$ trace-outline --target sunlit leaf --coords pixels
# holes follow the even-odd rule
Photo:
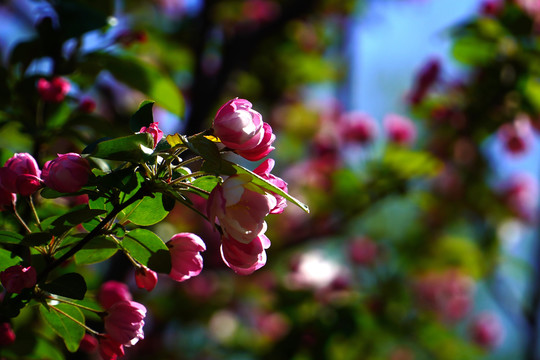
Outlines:
[[[122,245],[130,254],[135,260],[155,271],[162,273],[169,273],[171,268],[171,260],[169,251],[165,243],[155,234],[149,230],[140,228],[128,232],[122,241]]]
[[[163,220],[167,216],[169,212],[164,208],[161,193],[155,193],[152,197],[148,196],[136,201],[136,202],[129,206],[121,212],[121,217],[123,221],[128,220],[134,224],[142,226],[148,226],[153,225]]]
[[[74,255],[74,259],[76,263],[80,265],[87,264],[92,264],[101,262],[107,260],[117,252],[118,248],[117,244],[112,240],[104,236],[100,236],[93,239]]]
[[[103,159],[123,161],[138,162],[145,158],[144,148],[149,148],[150,150],[153,146],[153,139],[151,135],[147,133],[141,133],[103,141],[88,147],[83,150],[83,154]]]
[[[22,263],[22,258],[5,249],[0,248],[0,271],[2,271],[6,269],[11,266],[17,265],[21,263]]]

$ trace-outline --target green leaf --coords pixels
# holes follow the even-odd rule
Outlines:
[[[73,320],[74,319],[84,324],[85,320],[84,316],[80,309],[74,306],[66,304],[59,304],[54,306],[46,306],[42,304],[39,308],[40,313],[44,319],[54,331],[58,335],[63,339],[67,349],[71,352],[76,352],[85,333],[85,329],[83,327]],[[54,310],[54,308],[58,309],[59,311]]]
[[[524,94],[528,100],[535,109],[536,111],[540,111],[540,83],[537,79],[533,77],[529,77],[524,83]]]
[[[3,271],[9,267],[12,266],[22,263],[22,258],[13,254],[13,252],[5,249],[0,248],[0,271]]]
[[[182,115],[184,107],[184,101],[178,88],[169,76],[163,74],[154,66],[135,57],[127,55],[113,55],[101,52],[89,54],[86,59],[86,62],[94,66],[96,65],[107,70],[118,80],[135,89],[140,91],[156,102],[160,106],[166,109],[176,115]]]
[[[416,151],[395,147],[389,147],[385,153],[381,163],[389,167],[404,178],[423,177],[428,177],[435,176],[440,170],[442,166],[441,162],[430,154],[422,151]]]
[[[153,101],[143,101],[138,110],[134,113],[130,119],[130,127],[131,131],[135,132],[139,132],[142,127],[148,127],[153,121],[153,113],[152,111],[154,103]]]
[[[467,65],[482,65],[494,59],[497,54],[497,46],[495,43],[484,40],[474,36],[463,36],[455,41],[452,49],[452,53],[455,59]]]
[[[9,231],[0,231],[0,243],[9,244],[20,244],[24,238],[23,235]]]
[[[307,213],[309,213],[309,207],[300,201],[281,189],[270,183],[258,175],[247,169],[238,164],[233,163],[225,160],[224,162],[228,163],[231,167],[235,170],[236,174],[248,174],[251,178],[251,182],[256,185],[267,191],[274,193],[283,197],[287,200],[301,208],[301,209]]]
[[[75,254],[74,259],[76,263],[80,265],[87,264],[92,264],[101,262],[106,260],[112,256],[117,252],[118,248],[117,244],[112,240],[107,237],[102,236],[94,239],[87,244],[80,250]]]
[[[136,134],[104,141],[95,144],[95,147],[87,148],[83,150],[83,154],[94,157],[104,159],[121,161],[138,162],[143,160],[147,151],[152,151],[153,145],[153,139],[151,135],[147,133],[139,133],[141,134]]]
[[[74,299],[83,300],[87,290],[87,286],[83,276],[77,273],[68,273],[64,274],[50,282],[40,285],[40,288],[53,294],[54,294]]]
[[[68,103],[63,102],[57,106],[53,113],[48,116],[46,124],[48,128],[57,129],[61,128],[68,120],[73,110],[66,104]]]
[[[120,214],[123,218],[121,221],[128,220],[137,225],[144,226],[148,226],[153,225],[163,220],[169,213],[164,207],[161,193],[155,193],[153,197],[145,197],[137,201],[123,210]]]
[[[62,193],[47,187],[45,187],[41,190],[40,194],[43,198],[50,199],[52,199],[60,197],[66,197],[77,196],[85,193],[84,191],[80,191],[75,193]]]
[[[209,163],[205,165],[214,169],[219,169],[222,163],[221,159],[221,155],[218,148],[216,144],[204,136],[200,134],[195,136],[189,137],[187,144],[188,148],[204,158],[206,163]]]
[[[171,269],[171,260],[169,251],[165,243],[154,233],[146,229],[139,228],[132,231],[128,232],[122,242],[123,248],[137,261],[155,271],[162,273],[169,273]]]

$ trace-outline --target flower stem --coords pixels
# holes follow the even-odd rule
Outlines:
[[[12,204],[12,209],[15,216],[19,222],[24,228],[28,233],[32,233],[32,232],[28,226],[20,216],[16,208],[15,204]]]
[[[95,309],[76,303],[57,296],[55,294],[54,298],[53,296],[47,297],[51,300],[56,301],[70,305],[77,307],[81,309],[93,312],[97,314],[100,314],[104,312],[101,310]]]
[[[40,220],[35,207],[32,195],[31,194],[28,198],[29,204],[38,227],[40,231],[44,231],[42,229]]]
[[[199,177],[205,175],[206,173],[202,171],[198,171],[187,175],[182,176],[174,180],[170,183],[172,185],[184,180],[191,178]]]

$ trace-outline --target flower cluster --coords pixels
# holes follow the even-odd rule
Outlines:
[[[78,191],[87,183],[90,172],[90,166],[87,160],[75,153],[59,154],[57,158],[46,162],[42,171],[33,156],[27,153],[15,153],[4,165],[0,170],[0,207],[5,208],[16,201],[16,194],[23,196],[30,196],[45,185],[57,191],[70,193]]]
[[[143,328],[147,310],[143,305],[132,300],[132,296],[126,284],[115,281],[108,281],[102,285],[98,294],[98,300],[106,311],[103,318],[104,324],[105,334],[101,334],[99,338],[99,348],[100,354],[104,360],[113,360],[120,356],[124,356],[124,346],[134,346],[139,340],[144,338]]]

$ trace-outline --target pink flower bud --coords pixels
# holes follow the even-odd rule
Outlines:
[[[506,150],[511,154],[516,156],[525,154],[529,149],[534,141],[534,137],[530,122],[528,117],[518,117],[514,122],[502,124],[497,133],[498,137],[502,142]]]
[[[96,103],[92,98],[88,97],[84,97],[82,98],[81,98],[79,103],[79,107],[78,107],[81,112],[86,113],[88,114],[93,112],[96,108]]]
[[[13,330],[9,322],[2,322],[4,323],[0,323],[0,346],[8,346],[14,343],[16,338],[15,332]]]
[[[415,81],[412,92],[409,96],[409,100],[411,104],[416,105],[422,101],[429,90],[438,79],[441,71],[440,61],[437,59],[430,59],[421,69],[417,75]]]
[[[103,360],[115,360],[119,357],[123,356],[125,354],[123,345],[119,343],[112,339],[109,335],[105,335],[99,339],[99,351],[100,355]]]
[[[12,173],[7,169],[5,168],[0,168],[0,211],[3,211],[7,209],[11,208],[15,205],[16,201],[16,195],[17,194],[7,191],[3,185],[4,180],[6,172]]]
[[[117,302],[107,309],[107,314],[104,318],[104,327],[107,334],[116,342],[125,346],[135,345],[140,339],[144,339],[144,333],[142,329],[144,325],[144,320],[146,316],[146,309],[142,304],[132,301],[120,301]]]
[[[470,330],[473,341],[480,346],[487,349],[491,349],[499,345],[503,337],[503,328],[498,317],[491,313],[482,313],[474,318]]]
[[[79,346],[79,350],[88,353],[94,352],[98,347],[98,341],[94,336],[87,334],[85,334],[82,339]]]
[[[114,304],[121,301],[132,301],[132,296],[127,285],[121,282],[111,280],[104,283],[101,287],[98,293],[97,298],[98,302],[106,309],[110,308]]]
[[[270,241],[266,236],[261,234],[255,238],[249,243],[245,244],[225,235],[222,238],[221,253],[224,263],[230,268],[240,275],[248,275],[265,265],[267,258],[265,250],[270,247]]]
[[[46,162],[42,173],[42,177],[46,185],[56,191],[70,193],[79,191],[87,182],[90,174],[90,166],[87,160],[83,158],[78,154],[74,153],[68,153],[66,154],[59,154],[56,159]]]
[[[154,271],[144,266],[140,266],[142,267],[136,269],[135,274],[135,279],[137,287],[149,291],[153,290],[156,285],[158,281],[157,273]]]
[[[503,3],[499,0],[486,0],[481,4],[480,8],[480,12],[482,15],[489,16],[497,16],[501,11],[503,7]]]
[[[405,117],[394,114],[389,114],[384,118],[383,123],[387,136],[390,141],[399,145],[409,146],[415,141],[416,137],[416,127],[414,123],[409,119]]]
[[[362,145],[366,145],[372,142],[377,135],[377,126],[374,120],[369,115],[359,112],[352,112],[343,115],[340,119],[340,134],[345,142],[356,142]]]
[[[352,262],[358,265],[365,266],[370,266],[374,264],[378,254],[378,249],[377,244],[372,241],[370,238],[361,237],[353,240],[349,245],[348,250],[350,258]]]
[[[35,270],[32,266],[26,267],[20,265],[16,265],[8,268],[0,273],[0,280],[7,292],[12,293],[21,293],[23,289],[30,288],[34,287],[36,283],[37,279],[37,275]]]
[[[538,207],[538,198],[539,188],[538,179],[527,172],[518,172],[515,173],[501,185],[502,194],[510,210],[517,216],[526,221],[530,222],[534,221]]]
[[[158,125],[160,124],[157,122],[153,122],[148,127],[141,127],[140,131],[138,132],[143,133],[147,133],[151,134],[154,141],[154,148],[155,148],[163,136],[163,131],[159,129]]]
[[[212,190],[208,200],[208,208],[209,220],[213,222],[216,216],[223,230],[226,235],[238,241],[246,244],[261,235],[266,231],[267,226],[264,218],[270,211],[276,207],[277,201],[274,196],[265,192],[260,188],[250,182],[251,178],[249,175],[235,175],[230,177]]]
[[[37,90],[42,99],[47,102],[58,103],[62,102],[69,91],[70,87],[70,83],[66,80],[60,77],[55,77],[50,81],[44,78],[39,78],[37,85]]]
[[[200,253],[201,252],[206,250],[206,245],[200,237],[191,233],[177,233],[167,243],[171,256],[172,267],[169,276],[174,280],[180,282],[184,281],[192,277],[199,275],[203,267],[203,259]]]
[[[213,126],[215,134],[225,146],[235,150],[247,150],[254,149],[263,139],[265,132],[263,125],[262,116],[256,111],[251,108],[252,104],[247,100],[235,98],[229,101],[219,109],[214,119]]]
[[[285,192],[288,193],[287,183],[280,178],[270,173],[274,166],[276,162],[272,159],[267,159],[254,169],[253,172]],[[272,194],[276,199],[276,204],[274,208],[269,211],[273,214],[278,214],[283,212],[285,207],[287,206],[286,199],[282,196],[272,193]]]
[[[262,139],[260,143],[252,149],[244,150],[237,150],[236,153],[248,160],[253,161],[257,161],[263,158],[275,149],[272,145],[276,138],[272,131],[272,129],[270,125],[266,123],[263,123],[263,130],[264,134]]]
[[[17,153],[5,162],[4,169],[0,175],[0,182],[7,191],[14,193],[18,193],[24,196],[27,196],[32,194],[39,189],[42,185],[40,177],[41,176],[41,172],[35,159],[29,153]]]

